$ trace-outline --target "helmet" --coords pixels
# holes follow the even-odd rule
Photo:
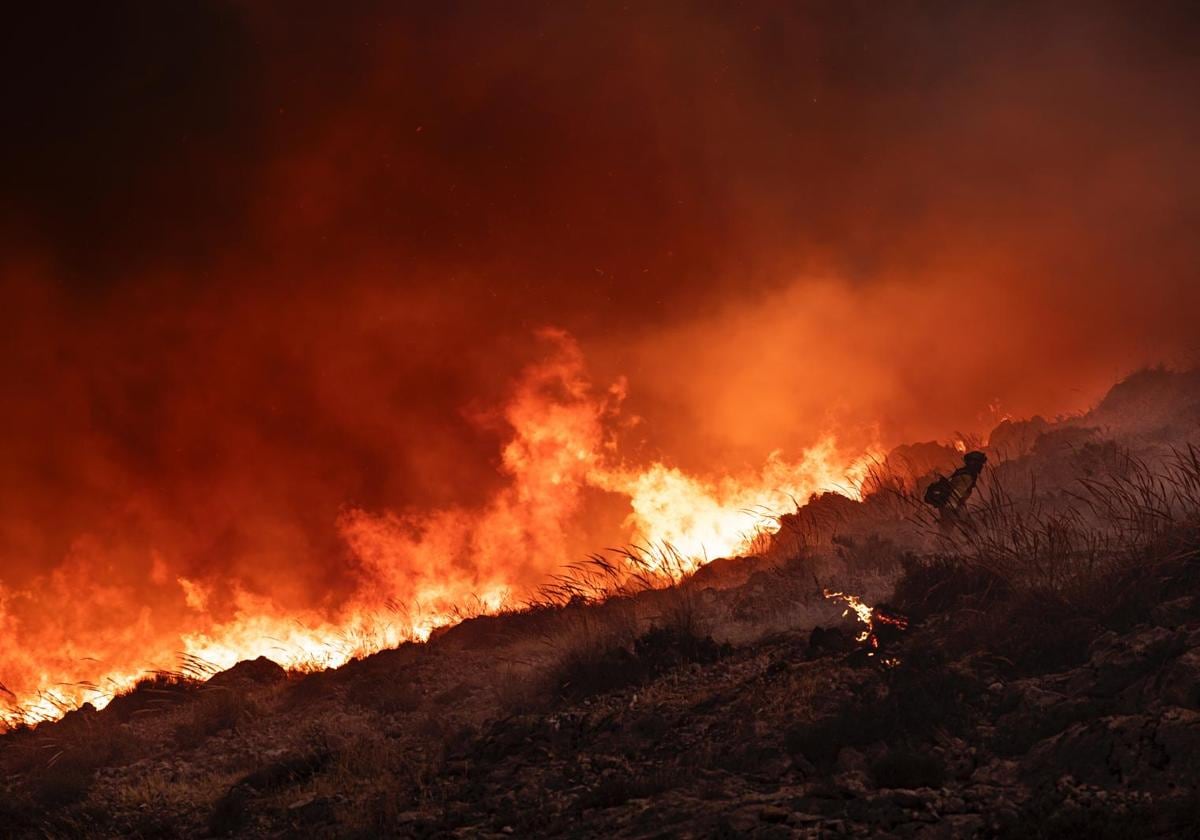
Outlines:
[[[968,466],[974,467],[977,466],[981,468],[987,463],[987,457],[982,451],[973,451],[966,453],[963,457],[964,463]]]

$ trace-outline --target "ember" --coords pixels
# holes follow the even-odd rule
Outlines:
[[[825,588],[822,593],[827,600],[841,599],[847,606],[843,613],[843,617],[849,617],[852,613],[863,628],[855,639],[868,650],[868,656],[874,656],[881,646],[881,634],[883,641],[889,641],[907,629],[909,622],[906,616],[878,607],[872,607],[866,604],[856,595],[840,592],[832,592]],[[887,665],[899,664],[897,659],[891,658],[882,660]]]

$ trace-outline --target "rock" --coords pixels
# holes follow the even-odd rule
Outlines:
[[[752,831],[757,827],[759,820],[757,809],[753,808],[747,808],[728,815],[725,821],[729,829],[741,834],[746,834]]]
[[[981,834],[984,826],[984,817],[974,814],[956,815],[946,817],[936,833],[930,833],[931,837],[961,838],[976,837]]]
[[[800,774],[805,778],[811,778],[817,775],[817,769],[805,756],[798,754],[793,754],[790,769]]]
[[[890,792],[890,798],[898,805],[905,808],[916,809],[924,809],[928,798],[914,790],[906,789],[896,789]]]
[[[940,807],[941,812],[949,815],[953,815],[965,813],[966,809],[966,803],[961,797],[950,795],[941,800]]]
[[[927,442],[899,445],[888,453],[884,462],[886,469],[890,472],[907,475],[914,479],[921,479],[934,472],[949,473],[961,465],[961,456],[953,447],[931,441]]]
[[[1171,775],[1187,780],[1195,779],[1200,772],[1200,712],[1188,709],[1172,708],[1164,712],[1155,733],[1155,741],[1163,751],[1167,769]]]
[[[754,772],[758,776],[770,780],[777,780],[788,772],[792,766],[792,759],[781,751],[776,749],[766,749],[761,752],[758,765]]]
[[[758,818],[762,821],[772,823],[782,823],[787,821],[792,814],[787,809],[773,805],[763,805],[758,812]]]
[[[1064,732],[1037,745],[1030,753],[1025,763],[1027,771],[1046,779],[1057,778],[1066,773],[1083,782],[1109,787],[1120,781],[1127,782],[1144,776],[1151,770],[1152,750],[1150,740],[1155,721],[1145,715],[1118,715],[1073,725]]]
[[[816,626],[810,634],[807,655],[810,659],[832,654],[848,653],[854,650],[856,645],[851,636],[839,628]]]
[[[1103,635],[1090,648],[1089,667],[1093,670],[1092,695],[1102,697],[1111,697],[1116,695],[1136,680],[1151,674],[1183,647],[1183,638],[1173,631],[1160,627],[1149,627],[1129,635],[1119,636],[1111,632]]]
[[[217,687],[267,685],[285,681],[287,677],[286,671],[276,663],[263,655],[253,660],[244,660],[236,664],[231,668],[215,675],[207,681],[207,685]]]
[[[1016,761],[1008,760],[994,760],[988,764],[978,767],[970,777],[973,784],[1000,787],[1011,787],[1018,784],[1019,767]],[[980,791],[968,791],[968,798],[973,794],[980,798],[986,798],[987,794]]]
[[[867,792],[873,786],[866,772],[850,771],[836,774],[833,781],[843,790],[855,796],[864,796]]]
[[[333,816],[333,805],[331,799],[310,795],[295,802],[288,806],[289,813],[298,819],[303,824],[308,826],[329,821]]]
[[[1167,628],[1176,628],[1192,622],[1200,620],[1200,611],[1196,597],[1192,596],[1185,596],[1158,604],[1152,609],[1151,616],[1152,620],[1157,626]]]
[[[973,748],[965,748],[961,750],[944,750],[941,757],[946,771],[947,778],[961,781],[969,779],[976,767],[976,756]]]
[[[1050,424],[1039,414],[1027,420],[1018,420],[1004,419],[990,434],[988,440],[989,451],[996,453],[1002,460],[1010,460],[1018,458],[1032,451],[1039,437],[1050,428]]]
[[[1070,724],[1096,716],[1096,702],[1086,697],[1068,695],[1046,688],[1044,680],[1028,679],[1015,682],[1008,687],[1001,706],[1011,710],[997,719],[995,733],[992,740],[995,749],[1003,755],[1022,754],[1039,741],[1063,731]]]
[[[1200,648],[1194,648],[1187,651],[1168,665],[1161,678],[1161,699],[1165,704],[1190,709],[1200,709]]]
[[[835,762],[835,769],[839,772],[857,772],[864,773],[868,772],[869,767],[869,763],[864,755],[858,750],[851,747],[844,747],[839,750]]]
[[[1000,825],[1011,825],[1017,822],[1019,818],[1019,812],[1014,808],[1010,806],[996,808],[993,815]]]

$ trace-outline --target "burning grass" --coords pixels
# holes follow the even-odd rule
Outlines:
[[[980,674],[1031,675],[1079,663],[1100,632],[1142,622],[1165,601],[1200,591],[1200,454],[1188,447],[1159,465],[1109,459],[1111,473],[1092,472],[1068,492],[1008,494],[997,481],[982,494],[970,518],[954,531],[934,530],[936,551],[925,557],[901,552],[900,541],[851,534],[786,558],[746,559],[695,572],[671,549],[634,548],[597,555],[565,570],[519,611],[472,617],[425,645],[407,645],[331,671],[300,677],[250,662],[215,679],[203,661],[177,673],[155,675],[104,712],[70,715],[62,723],[6,738],[0,763],[10,776],[10,817],[48,830],[37,809],[73,814],[100,801],[132,811],[152,793],[141,782],[98,794],[96,770],[187,751],[201,762],[209,751],[235,751],[242,759],[197,778],[172,780],[164,795],[181,810],[202,811],[212,832],[237,831],[258,818],[282,827],[316,819],[369,834],[416,834],[433,811],[446,826],[467,826],[459,799],[486,783],[514,794],[495,804],[494,828],[535,831],[570,825],[577,816],[688,787],[687,761],[715,775],[767,779],[782,772],[832,773],[857,749],[863,774],[882,787],[938,787],[949,772],[930,745],[943,736],[969,737],[973,700],[988,694]],[[909,616],[938,642],[925,648],[910,646],[890,669],[854,669],[839,655],[824,663],[807,661],[801,629],[836,615],[836,606],[822,598],[818,572],[841,590],[825,592],[861,620],[861,643],[874,650]],[[670,739],[681,722],[705,716],[710,705],[724,742],[693,735],[682,762]],[[883,581],[893,566],[902,570],[891,609],[867,606],[863,580]],[[609,772],[585,776],[572,767],[577,744],[602,744]],[[139,737],[115,742],[91,731],[97,720],[125,722]],[[773,638],[776,661],[753,663],[756,642]],[[513,766],[548,766],[560,762],[533,786]],[[542,811],[566,789],[575,811]],[[633,761],[661,750],[674,756],[634,768]],[[768,733],[752,725],[764,713],[781,724]],[[673,697],[680,684],[693,684],[698,697]],[[739,674],[717,676],[736,658]]]

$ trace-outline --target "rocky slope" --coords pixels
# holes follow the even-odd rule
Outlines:
[[[1079,664],[1043,673],[981,646],[957,656],[955,611],[933,614],[874,657],[835,650],[840,633],[784,632],[738,646],[709,644],[668,627],[641,638],[608,686],[563,684],[564,670],[516,672],[519,643],[504,638],[456,640],[386,652],[336,671],[296,678],[263,660],[241,665],[201,686],[147,686],[100,712],[78,711],[54,726],[5,736],[3,758],[7,781],[1,816],[9,836],[336,836],[816,837],[842,833],[932,837],[1189,836],[1200,814],[1200,610],[1193,594],[1161,604],[1144,624],[1094,637]]]
[[[1196,430],[1195,376],[1167,387],[1154,371],[1083,418],[1007,430],[998,437],[1021,454],[993,469],[996,477],[1045,476],[1032,502],[996,491],[974,514],[978,527],[958,542],[920,530],[903,498],[882,494],[861,505],[836,497],[815,500],[789,520],[772,550],[761,557],[716,561],[676,588],[468,621],[423,645],[406,645],[324,673],[288,673],[264,659],[203,680],[160,676],[99,711],[85,707],[58,722],[0,735],[0,837],[529,837],[824,837],[838,834],[936,837],[1192,837],[1200,820],[1200,459],[1179,443]],[[879,650],[854,642],[862,627],[821,593],[826,586],[860,595],[912,620],[907,631],[880,632]],[[1116,507],[1092,504],[1090,519],[1063,512],[1087,480]],[[1144,467],[1175,457],[1171,481]]]

